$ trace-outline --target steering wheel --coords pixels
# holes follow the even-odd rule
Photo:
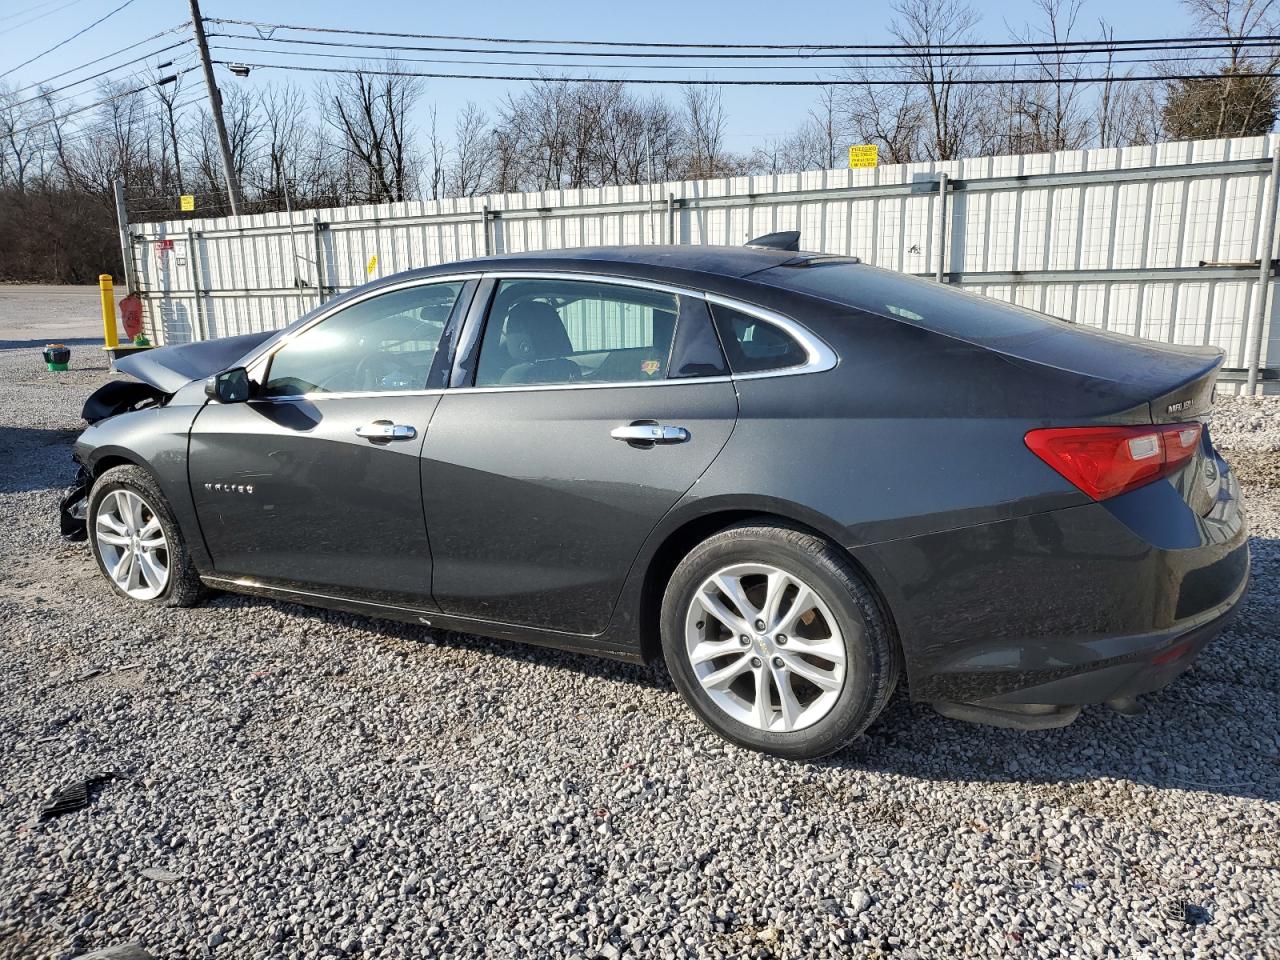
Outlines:
[[[369,391],[377,389],[385,376],[397,372],[399,366],[389,355],[379,351],[365,354],[356,364],[353,373],[353,378],[356,384],[355,389],[359,391]]]

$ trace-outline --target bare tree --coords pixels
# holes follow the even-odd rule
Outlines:
[[[723,144],[727,120],[719,87],[689,85],[682,88],[688,150],[688,176],[697,179],[724,175],[732,169],[726,157]]]
[[[1280,67],[1280,46],[1262,47],[1245,47],[1237,43],[1229,43],[1215,68],[1207,71],[1204,79],[1170,80],[1165,86],[1164,125],[1168,133],[1179,139],[1249,135],[1268,132],[1275,122],[1280,94],[1274,75]],[[1275,0],[1183,0],[1199,33],[1207,37],[1244,37],[1275,34],[1280,27]],[[1184,66],[1174,63],[1181,72],[1193,72]]]
[[[495,145],[489,130],[488,116],[475,103],[469,101],[457,117],[455,123],[453,160],[447,172],[446,187],[449,195],[467,197],[485,192],[489,187],[492,173]]]
[[[895,17],[890,26],[891,35],[906,49],[899,61],[903,74],[917,85],[924,105],[925,133],[921,144],[925,157],[936,160],[950,160],[965,156],[970,149],[982,109],[984,92],[980,86],[957,84],[957,79],[972,79],[978,75],[975,62],[970,55],[947,52],[945,47],[974,42],[973,31],[979,20],[978,14],[961,0],[898,0],[894,5]]]
[[[340,134],[350,170],[352,193],[363,202],[404,201],[415,191],[419,160],[412,147],[408,116],[422,95],[421,79],[396,71],[393,62],[341,77],[324,86],[321,93],[322,113],[325,121]]]

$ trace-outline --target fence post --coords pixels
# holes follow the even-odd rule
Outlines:
[[[324,265],[322,231],[323,227],[318,217],[313,217],[313,241],[315,257],[315,283],[317,299],[317,307],[325,302],[324,285]]]
[[[1261,233],[1258,286],[1251,318],[1246,365],[1247,373],[1246,395],[1252,396],[1256,392],[1267,308],[1271,284],[1273,248],[1280,182],[1280,146],[1272,144],[1271,170],[1268,181]]]
[[[127,293],[132,293],[138,290],[135,264],[133,259],[132,240],[129,231],[129,224],[125,201],[125,188],[122,180],[117,179],[113,185],[123,265],[123,276]]]
[[[198,341],[206,339],[206,330],[203,322],[200,283],[199,278],[200,274],[196,233],[191,229],[187,229],[188,253],[188,264],[193,294],[193,305],[194,339]]]
[[[486,203],[482,208],[483,255],[488,256],[492,254],[489,232],[490,214],[490,208]]]
[[[947,252],[948,243],[946,231],[947,209],[948,177],[947,173],[940,173],[938,179],[938,207],[935,218],[935,241],[936,259],[935,280],[940,283],[944,283],[948,257]]]
[[[668,245],[675,245],[676,241],[674,192],[669,192],[667,198],[667,215],[666,219],[667,237],[667,241]]]

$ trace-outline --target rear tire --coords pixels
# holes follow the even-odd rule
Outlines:
[[[89,496],[86,519],[92,555],[115,593],[128,600],[170,607],[193,607],[204,597],[204,589],[171,509],[151,474],[138,466],[126,465],[107,469],[94,483]]]
[[[860,735],[882,710],[897,684],[901,656],[885,615],[867,583],[838,547],[818,534],[762,521],[748,521],[715,534],[694,548],[676,568],[664,594],[661,617],[662,644],[666,663],[681,694],[701,720],[724,738],[743,747],[791,759],[811,759],[833,753]]]

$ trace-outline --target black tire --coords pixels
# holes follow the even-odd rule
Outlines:
[[[114,592],[119,596],[132,602],[171,607],[191,607],[197,605],[206,594],[170,506],[151,474],[136,465],[122,465],[105,470],[94,482],[88,499],[87,522],[91,552],[96,563]],[[107,495],[121,488],[139,496],[159,521],[168,545],[168,580],[162,591],[152,599],[141,599],[131,596],[119,587],[106,568],[100,553],[96,530],[99,508]]]
[[[779,526],[763,519],[729,527],[697,545],[676,568],[664,594],[661,617],[662,644],[666,662],[681,695],[704,723],[727,740],[744,747],[790,759],[812,759],[833,753],[860,735],[882,710],[895,688],[901,667],[899,648],[885,614],[870,588],[843,552],[830,541],[807,530]],[[846,656],[844,683],[828,712],[810,726],[786,732],[761,729],[735,719],[717,704],[699,682],[685,645],[686,617],[699,587],[718,570],[739,563],[768,564],[800,578],[821,598],[839,625]]]

